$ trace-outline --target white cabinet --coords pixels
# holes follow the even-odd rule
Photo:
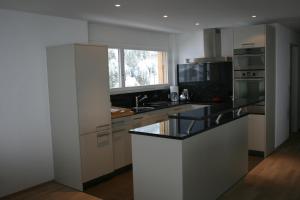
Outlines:
[[[77,91],[78,113],[79,111],[80,134],[90,133],[95,131],[95,127],[101,125],[107,125],[111,123],[110,110],[109,76],[107,67],[108,65],[108,61],[107,48],[98,46],[86,45],[75,45],[75,55],[76,75]]]
[[[254,151],[265,152],[266,148],[266,119],[265,115],[261,115],[251,114],[249,115],[248,116],[248,149]]]
[[[82,181],[85,182],[109,173],[112,172],[113,166],[113,156],[111,146],[112,148],[112,135],[108,133],[101,134],[95,133],[89,133],[91,134],[81,135],[80,138],[81,157],[82,171]]]
[[[235,28],[234,31],[234,49],[249,48],[261,47],[265,47],[266,45],[266,26],[264,25],[257,25],[255,26],[251,26]]]
[[[131,164],[132,162],[131,140],[131,136],[126,128],[121,128],[121,129],[113,131],[113,153],[114,165],[114,169],[116,170],[120,168],[124,167]]]
[[[79,190],[82,190],[84,183],[113,171],[113,156],[111,126],[110,109],[110,96],[109,92],[107,47],[96,45],[73,44],[47,48],[47,57],[49,96],[53,147],[54,169],[55,180],[61,183]]]

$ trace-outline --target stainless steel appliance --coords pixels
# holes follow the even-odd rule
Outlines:
[[[265,95],[265,48],[250,48],[248,49],[235,49],[234,52],[233,62],[234,68],[234,100],[244,99],[249,100],[264,99]],[[256,114],[265,114],[265,103],[263,102],[252,106],[248,107],[248,112]]]
[[[192,62],[193,63],[206,63],[225,62],[231,62],[233,58],[229,57],[223,57],[221,54],[221,30],[216,28],[211,28],[209,29],[204,29],[203,33],[204,53],[204,57],[201,58],[187,59],[188,62],[186,63],[190,63],[191,60]]]
[[[265,71],[263,70],[249,70],[247,71],[234,71],[234,97],[236,100],[241,99],[253,100],[258,99],[263,99],[265,95]],[[248,112],[253,113],[260,114],[264,114],[265,112],[265,106],[264,102],[257,104],[254,106],[248,107]]]
[[[250,48],[246,49],[235,49],[234,51],[234,55],[233,60],[234,70],[265,70],[265,48]]]

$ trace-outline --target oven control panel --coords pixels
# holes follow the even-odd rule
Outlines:
[[[265,70],[255,70],[243,71],[237,70],[235,71],[234,72],[234,77],[237,78],[264,78],[265,76]]]

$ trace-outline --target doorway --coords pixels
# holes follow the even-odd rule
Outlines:
[[[291,69],[290,84],[290,133],[298,133],[300,128],[299,126],[300,122],[300,86],[299,88],[300,82],[300,46],[298,45],[292,44],[291,47],[291,59],[291,66],[290,71]]]

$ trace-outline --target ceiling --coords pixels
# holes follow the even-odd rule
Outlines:
[[[290,27],[296,30],[300,31],[300,0],[249,0],[245,1],[241,0],[0,0],[0,8],[17,10],[49,15],[86,20],[94,22],[99,22],[139,28],[176,33],[195,30],[205,28],[238,26],[242,25],[263,23],[278,22]],[[118,3],[122,6],[118,8],[113,5]],[[199,22],[200,26],[195,26],[195,22]],[[163,15],[168,15],[168,18],[163,18]],[[256,15],[256,18],[252,18],[251,15]]]

